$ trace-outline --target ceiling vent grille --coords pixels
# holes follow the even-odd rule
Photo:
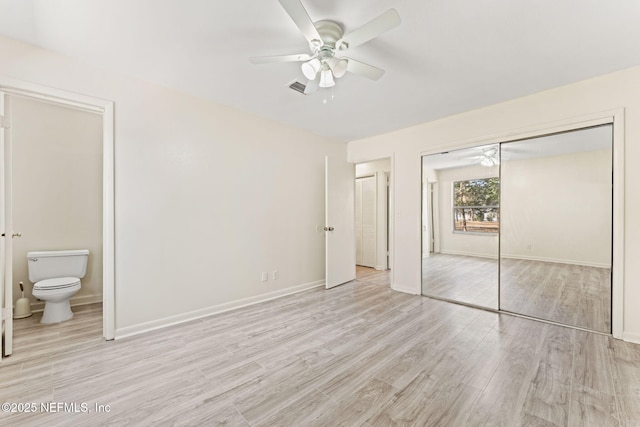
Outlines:
[[[293,90],[302,94],[305,94],[306,85],[305,85],[302,83],[296,81],[289,85],[289,89],[290,88]]]

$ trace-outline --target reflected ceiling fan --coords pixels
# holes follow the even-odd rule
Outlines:
[[[315,92],[318,88],[327,88],[335,86],[335,78],[343,77],[347,71],[376,81],[384,74],[384,70],[361,62],[351,58],[337,55],[371,40],[400,24],[400,17],[395,9],[391,9],[348,34],[344,35],[343,26],[336,21],[324,20],[313,22],[300,0],[278,0],[308,41],[311,53],[258,57],[250,57],[250,62],[255,64],[289,62],[303,62],[301,66],[303,74],[309,80],[303,93],[308,94]]]

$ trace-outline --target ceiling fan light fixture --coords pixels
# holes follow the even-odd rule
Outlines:
[[[323,88],[327,88],[335,86],[335,81],[334,79],[331,70],[327,67],[320,71],[320,80],[319,87]]]
[[[480,162],[481,165],[485,167],[490,167],[494,166],[494,160],[488,157],[484,157]]]
[[[303,73],[307,79],[311,80],[315,79],[321,67],[320,61],[316,58],[302,64],[301,67]]]
[[[340,58],[342,59],[336,59],[332,64],[332,69],[334,77],[339,78],[340,78],[346,74],[348,66],[348,60],[344,58]]]

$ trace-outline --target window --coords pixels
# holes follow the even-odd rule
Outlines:
[[[453,183],[453,201],[454,232],[487,233],[497,233],[499,230],[499,178],[489,178],[475,179],[464,181],[457,181]]]

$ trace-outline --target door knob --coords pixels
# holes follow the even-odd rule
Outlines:
[[[13,232],[12,237],[21,237],[22,235],[22,233],[20,232],[16,232],[18,233],[14,233]]]
[[[327,231],[333,231],[334,229],[334,227],[324,227],[324,230]]]

